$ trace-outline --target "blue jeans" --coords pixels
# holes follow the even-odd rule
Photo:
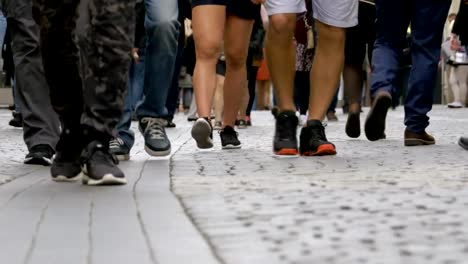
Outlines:
[[[167,116],[166,101],[168,93],[172,85],[172,80],[177,53],[179,29],[180,25],[178,21],[178,2],[174,0],[145,0],[145,26],[147,38],[147,45],[145,59],[144,98],[142,103],[137,110],[137,115],[139,118],[146,117],[158,117],[162,118]]]
[[[180,92],[179,83],[179,78],[182,66],[183,60],[183,52],[184,48],[182,47],[178,47],[177,54],[172,81],[172,84],[167,97],[166,106],[168,113],[166,120],[172,121],[177,110],[178,106],[179,96]]]
[[[437,76],[438,64],[444,24],[452,0],[376,0],[377,20],[376,24],[377,34],[373,55],[371,85],[371,92],[373,96],[380,90],[389,92],[396,99],[397,72],[400,66],[400,59],[402,55],[408,27],[411,23],[412,37],[411,55],[412,61],[412,67],[409,78],[405,102],[405,124],[408,130],[417,133],[422,133],[429,124],[429,118],[426,114],[432,109],[433,99],[433,92]]]
[[[133,115],[138,104],[141,100],[143,96],[143,90],[145,71],[145,58],[144,53],[140,55],[139,63],[137,64],[132,61],[129,72],[129,77],[127,93],[125,97],[124,108],[123,114],[119,122],[116,127],[118,137],[122,139],[128,148],[132,148],[134,144],[135,138],[135,134],[130,128]]]
[[[6,30],[7,24],[6,17],[4,16],[2,11],[0,11],[0,58],[3,56],[1,56],[2,54],[4,41]]]

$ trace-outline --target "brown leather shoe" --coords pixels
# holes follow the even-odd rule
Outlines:
[[[424,131],[423,133],[419,134],[410,131],[406,129],[404,135],[404,142],[405,146],[415,146],[430,145],[434,145],[435,141],[434,137],[428,134]]]

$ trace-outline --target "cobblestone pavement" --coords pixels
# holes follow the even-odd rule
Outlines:
[[[401,108],[389,114],[387,125],[387,140],[373,143],[366,141],[363,134],[360,139],[353,140],[346,138],[344,131],[345,116],[339,116],[340,122],[327,125],[328,138],[336,144],[339,153],[336,157],[279,158],[272,155],[271,146],[273,131],[273,118],[266,112],[256,113],[253,119],[254,127],[240,131],[240,138],[243,143],[242,150],[221,151],[218,135],[215,150],[208,152],[194,151],[194,141],[188,140],[173,157],[171,164],[172,190],[181,200],[189,215],[223,262],[235,264],[246,263],[368,263],[372,264],[387,263],[438,263],[443,264],[468,263],[468,153],[456,145],[459,135],[468,134],[468,110],[454,111],[437,106],[432,113],[432,123],[428,130],[436,137],[437,146],[407,148],[403,146],[403,113]]]

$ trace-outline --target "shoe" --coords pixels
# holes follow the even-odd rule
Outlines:
[[[201,149],[208,149],[213,147],[213,129],[211,125],[211,122],[207,119],[209,118],[199,118],[194,124],[192,128],[191,133],[192,136],[195,140],[197,144],[197,147]]]
[[[392,99],[391,94],[385,91],[381,91],[377,93],[372,106],[367,117],[365,124],[365,133],[367,138],[371,141],[375,141],[381,139],[385,131],[385,125],[386,117],[388,110],[392,105]]]
[[[145,151],[151,156],[168,156],[171,152],[171,144],[167,136],[164,128],[167,122],[166,120],[159,118],[148,117],[140,118],[139,125],[139,130],[143,135],[145,143]]]
[[[23,119],[21,113],[14,111],[12,112],[13,118],[9,121],[9,125],[13,127],[23,128]]]
[[[238,133],[232,127],[228,126],[226,126],[220,133],[221,141],[222,145],[222,149],[237,149],[241,148],[241,143],[238,138]]]
[[[117,137],[117,138],[112,139],[109,143],[109,150],[110,154],[114,155],[119,161],[128,161],[130,158],[130,149],[125,143],[122,139]]]
[[[250,116],[246,116],[246,126],[252,126],[251,117]]]
[[[188,116],[187,118],[188,122],[193,122],[197,120],[197,117],[195,116]]]
[[[297,132],[298,119],[294,111],[284,111],[276,115],[276,123],[274,139],[273,146],[273,150],[276,155],[298,155],[297,139],[296,130]]]
[[[215,121],[215,123],[213,129],[216,130],[221,130],[222,128],[222,122],[220,121]]]
[[[416,133],[412,132],[407,129],[406,128],[404,135],[404,145],[407,146],[415,146],[430,145],[434,145],[435,141],[434,137],[426,133],[425,131],[421,133]]]
[[[176,126],[176,124],[172,121],[170,121],[168,120],[165,127],[168,128],[175,128]]]
[[[454,102],[450,103],[447,105],[449,109],[450,108],[463,108],[464,105],[460,102]]]
[[[239,129],[246,129],[247,127],[247,122],[244,120],[239,120],[237,125]]]
[[[360,124],[360,111],[358,112],[348,112],[348,116],[346,125],[345,130],[346,134],[351,138],[357,138],[359,137],[361,133]]]
[[[26,156],[24,162],[24,164],[38,165],[50,166],[52,163],[52,159],[54,154],[54,150],[48,145],[44,144],[40,144],[32,147],[29,152]]]
[[[303,156],[313,156],[336,155],[336,150],[335,145],[328,141],[325,134],[325,129],[321,121],[317,120],[309,120],[306,126],[302,128],[300,136],[300,154]]]
[[[114,156],[110,154],[108,147],[104,144],[98,141],[92,141],[83,152],[81,159],[83,175],[83,184],[92,186],[103,185],[122,185],[127,183],[124,173],[117,167],[118,161]]]
[[[82,170],[80,162],[80,158],[83,147],[81,143],[81,134],[77,133],[71,133],[69,129],[64,129],[61,134],[59,141],[57,144],[56,149],[57,152],[53,161],[51,168],[51,176],[53,181],[60,182],[71,182],[79,180],[82,176]]]
[[[459,143],[459,147],[460,146],[466,150],[468,150],[468,137],[461,137],[459,140],[458,145]]]
[[[338,119],[335,112],[333,111],[329,111],[328,113],[327,111],[326,117],[327,115],[327,120],[330,122],[337,122],[338,120]]]
[[[276,118],[278,116],[279,112],[279,108],[276,106],[274,106],[271,110],[272,115]]]

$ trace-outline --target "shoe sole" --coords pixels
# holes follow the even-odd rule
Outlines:
[[[149,147],[145,146],[145,150],[150,156],[159,157],[167,156],[171,154],[171,149],[166,150],[162,151],[155,151],[150,149]]]
[[[405,139],[404,141],[404,145],[407,146],[419,146],[430,145],[434,145],[435,143],[435,141],[427,141],[419,139],[413,139],[409,138],[411,139]]]
[[[385,93],[377,97],[373,106],[366,120],[365,125],[365,133],[368,140],[372,141],[376,141],[382,138],[382,136],[385,130],[385,125],[387,113],[392,103],[392,99],[389,94]]]
[[[33,165],[39,165],[48,166],[52,165],[52,160],[44,157],[40,158],[34,157],[30,157],[32,158],[27,158],[24,160],[24,164]]]
[[[87,175],[83,173],[83,178],[82,183],[85,185],[92,186],[111,185],[125,185],[128,181],[124,178],[118,178],[111,174],[107,174],[102,177],[102,178],[98,180],[92,179]]]
[[[282,149],[279,150],[275,151],[274,150],[275,155],[282,156],[293,156],[298,155],[298,150],[293,148],[286,148]]]
[[[360,114],[359,112],[357,113],[349,113],[348,116],[345,131],[347,135],[351,138],[359,138],[361,133],[360,126]]]
[[[237,146],[235,145],[229,144],[225,146],[222,146],[222,149],[226,150],[233,149],[241,149],[241,145],[237,145]]]
[[[120,161],[126,161],[130,160],[130,155],[128,154],[124,154],[122,155],[113,155]]]
[[[192,137],[195,139],[198,148],[203,149],[208,149],[213,147],[213,142],[211,138],[210,139],[211,132],[211,128],[209,124],[208,124],[206,120],[202,120],[198,121],[198,119],[193,126],[191,132]]]
[[[56,182],[75,182],[81,179],[83,175],[83,173],[81,172],[75,176],[71,177],[63,176],[65,175],[52,176],[52,180]]]
[[[308,151],[301,153],[301,156],[327,156],[336,155],[337,153],[336,148],[331,144],[322,144],[324,145],[320,145],[315,152],[311,151]]]
[[[458,144],[459,146],[466,150],[468,150],[468,145],[462,144],[464,143],[460,140],[459,139]]]

